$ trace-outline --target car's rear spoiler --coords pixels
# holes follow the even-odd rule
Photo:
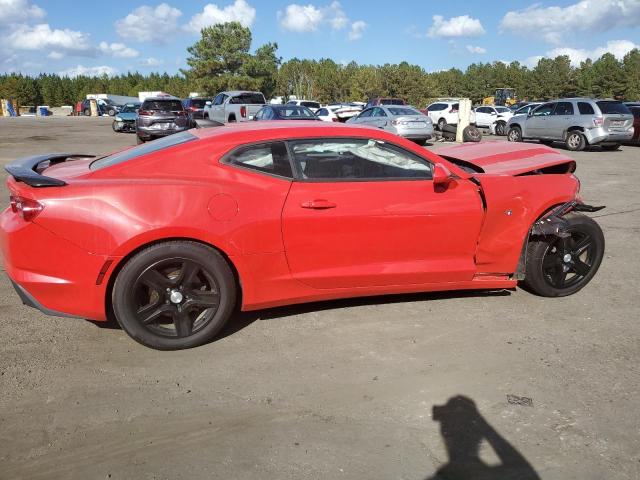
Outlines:
[[[33,187],[44,187],[63,186],[67,183],[62,180],[42,175],[40,172],[46,168],[55,164],[64,162],[70,159],[89,158],[94,158],[94,155],[62,153],[50,154],[40,155],[19,159],[12,162],[5,166],[5,170],[17,180]]]

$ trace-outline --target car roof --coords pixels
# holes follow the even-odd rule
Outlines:
[[[225,94],[229,96],[235,96],[243,94],[262,94],[262,92],[256,91],[240,90],[237,90],[233,91],[224,91],[219,93]]]
[[[153,97],[147,97],[143,100],[146,101],[153,101],[172,100],[176,100],[180,101],[181,99],[177,97],[173,96],[155,96]]]

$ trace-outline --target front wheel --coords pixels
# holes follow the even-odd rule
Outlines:
[[[569,213],[563,217],[569,224],[567,231],[568,237],[562,238],[555,236],[541,237],[531,240],[527,247],[526,270],[524,285],[535,294],[547,297],[558,297],[570,295],[582,289],[593,277],[599,268],[604,254],[605,244],[604,236],[600,226],[592,219],[579,213]]]
[[[133,339],[146,346],[162,350],[177,350],[201,345],[214,337],[229,319],[236,305],[236,286],[233,274],[225,259],[215,250],[200,243],[188,241],[170,241],[151,246],[134,255],[124,266],[118,274],[113,287],[112,298],[113,311],[119,324]]]
[[[511,127],[509,130],[507,135],[508,141],[513,142],[522,142],[522,132],[520,128],[516,126],[517,127]]]
[[[568,133],[566,140],[566,144],[567,148],[571,151],[581,151],[585,149],[586,145],[586,140],[584,136],[581,132],[577,131],[572,131]]]

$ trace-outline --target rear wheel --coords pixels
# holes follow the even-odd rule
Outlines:
[[[614,151],[619,150],[620,146],[620,144],[615,144],[611,145],[602,145],[601,148],[605,151]]]
[[[509,129],[509,131],[507,135],[508,141],[513,142],[522,142],[522,132],[520,128],[521,127],[514,126]]]
[[[144,142],[146,141],[137,135],[136,136],[138,146],[140,144],[146,143]]]
[[[438,124],[437,122],[438,129],[442,132],[447,124],[446,120],[444,118],[440,118],[442,119],[439,119]]]
[[[563,217],[569,224],[568,232],[570,237],[562,238],[556,236],[542,237],[530,241],[527,251],[525,286],[534,293],[547,297],[557,297],[570,295],[580,290],[592,279],[599,267],[603,257],[605,245],[604,236],[600,227],[593,219],[577,213],[570,213]]]
[[[83,112],[84,114],[84,116],[91,116],[91,109],[89,108],[85,108]]]
[[[567,134],[566,143],[567,148],[571,151],[581,151],[585,148],[587,143],[585,137],[581,132],[577,131],[572,131]]]
[[[188,348],[203,344],[213,338],[230,318],[236,303],[236,285],[231,269],[223,257],[215,250],[199,243],[187,241],[170,241],[148,247],[131,258],[120,271],[114,284],[112,296],[113,311],[119,324],[132,338],[142,344],[155,349],[172,350]]]
[[[497,136],[505,136],[507,133],[507,127],[505,122],[501,121],[497,123],[495,128],[495,132]]]

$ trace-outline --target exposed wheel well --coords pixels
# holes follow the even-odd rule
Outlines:
[[[584,132],[584,128],[579,126],[573,126],[568,128],[567,128],[564,133],[564,136],[563,136],[566,140],[566,138],[570,132],[575,131],[577,131]]]
[[[120,271],[130,258],[146,248],[158,244],[171,241],[182,241],[198,243],[213,249],[217,251],[225,260],[229,266],[233,274],[236,284],[238,295],[237,302],[237,306],[242,305],[242,285],[237,268],[226,253],[214,245],[200,240],[188,237],[171,237],[161,239],[141,245],[126,255],[117,263],[109,277],[105,294],[105,310],[108,321],[115,320],[111,303],[111,299],[114,282]]]
[[[509,124],[509,128],[516,128],[516,127],[522,130],[521,126],[519,125],[521,124],[514,123],[510,125]]]
[[[233,122],[231,121],[235,122],[236,121],[236,117],[234,113],[230,114],[228,118],[228,122]]]

